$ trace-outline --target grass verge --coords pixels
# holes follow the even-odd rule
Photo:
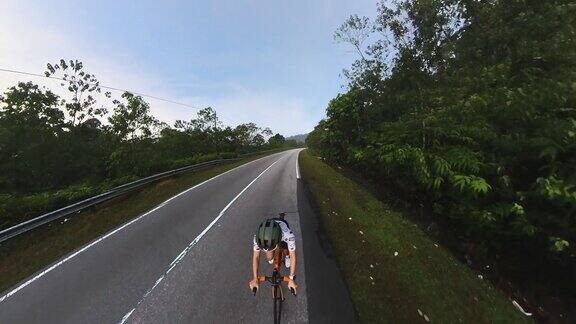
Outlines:
[[[299,161],[302,175],[312,193],[316,206],[333,247],[361,321],[365,323],[411,323],[428,321],[445,323],[449,322],[480,323],[519,323],[530,321],[516,309],[508,298],[460,262],[442,247],[435,243],[414,224],[376,198],[366,190],[305,150],[300,153]]]
[[[52,263],[80,247],[151,209],[176,194],[183,191],[192,186],[245,163],[273,153],[268,152],[262,154],[250,156],[236,162],[210,167],[206,169],[170,178],[100,205],[93,209],[85,211],[67,219],[55,221],[26,233],[0,243],[0,292],[4,291]]]

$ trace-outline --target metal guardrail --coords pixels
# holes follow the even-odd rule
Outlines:
[[[18,235],[26,232],[37,227],[65,216],[75,213],[120,196],[136,189],[140,188],[157,181],[163,179],[179,174],[201,169],[205,167],[240,160],[241,157],[274,151],[276,150],[263,151],[240,155],[240,158],[221,159],[213,160],[192,165],[160,173],[118,186],[106,192],[51,212],[39,216],[0,231],[0,243]]]

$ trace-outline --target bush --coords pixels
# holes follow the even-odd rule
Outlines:
[[[508,258],[518,275],[524,268],[539,274],[568,292],[575,282],[560,275],[575,269],[576,233],[576,59],[576,7],[567,1],[528,2],[519,1],[463,2],[405,0],[391,5],[381,2],[374,30],[392,36],[385,40],[377,40],[346,74],[351,78],[349,90],[333,99],[328,105],[327,116],[307,138],[308,145],[331,161],[348,165],[432,216],[434,221],[443,225],[471,252],[489,259]],[[362,35],[369,32],[353,17],[339,30],[341,35]],[[382,60],[388,45],[395,48],[393,60]]]
[[[136,175],[128,175],[118,178],[104,181],[94,185],[86,184],[73,185],[63,189],[32,194],[0,194],[0,228],[6,228],[48,212],[53,211],[110,190],[118,186],[143,178]],[[149,170],[158,170],[158,172],[167,171],[187,166],[218,159],[229,159],[239,157],[238,153],[230,152],[215,153],[202,155],[198,154],[191,157],[172,161],[163,160],[156,164],[152,163],[149,164]],[[144,176],[149,176],[154,174],[150,171]]]
[[[71,204],[91,197],[101,192],[97,189],[88,185],[83,184],[81,185],[75,185],[65,189],[29,195],[12,195],[8,194],[0,195],[0,228],[6,228],[17,224],[21,222],[35,217],[47,212],[53,211]]]

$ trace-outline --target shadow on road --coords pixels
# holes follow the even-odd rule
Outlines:
[[[297,190],[302,239],[304,251],[309,323],[354,323],[359,321],[349,294],[348,289],[336,262],[330,242],[322,227],[320,216],[315,213],[311,196],[303,180],[299,179]]]

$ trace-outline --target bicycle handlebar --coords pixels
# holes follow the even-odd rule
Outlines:
[[[273,278],[270,276],[258,276],[258,282],[270,281]],[[290,278],[287,276],[280,276],[282,282],[289,282]],[[296,293],[294,289],[292,288],[290,288],[290,292],[295,296],[296,296]],[[253,294],[255,295],[258,289],[254,287],[252,290]]]

